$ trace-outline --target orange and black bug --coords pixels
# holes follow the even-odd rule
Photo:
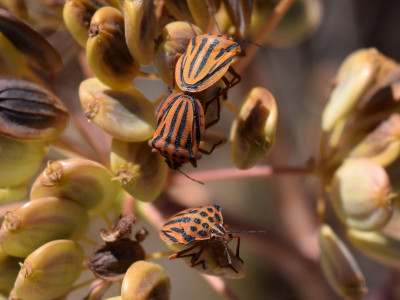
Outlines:
[[[149,142],[152,147],[154,152],[158,152],[165,157],[166,162],[171,169],[177,170],[183,164],[189,162],[195,167],[197,166],[197,159],[199,159],[199,152],[206,154],[210,154],[214,149],[216,145],[209,151],[198,148],[205,129],[215,123],[215,120],[208,124],[204,124],[204,112],[202,107],[200,101],[188,95],[178,93],[172,94],[162,103],[158,113],[156,129],[153,139]]]
[[[193,93],[199,92],[208,88],[222,78],[227,87],[220,93],[222,94],[228,89],[240,82],[241,77],[233,69],[230,65],[239,52],[240,48],[239,44],[233,41],[231,37],[224,35],[205,34],[192,37],[188,46],[183,55],[180,56],[175,67],[175,82],[181,90]],[[232,80],[228,81],[224,75],[228,70],[233,76]]]
[[[238,239],[235,257],[242,261],[239,256],[240,238],[237,234],[227,231],[227,226],[223,224],[223,218],[221,212],[221,206],[216,205],[191,208],[181,211],[170,218],[161,228],[159,235],[162,240],[167,243],[173,244],[177,243],[186,245],[193,244],[193,246],[169,256],[169,259],[187,257],[191,257],[190,267],[202,264],[205,270],[204,260],[198,261],[206,247],[213,247],[213,243],[220,241],[225,249],[226,257],[228,262],[227,266],[231,268],[237,273],[233,267],[231,258],[226,244],[234,238]],[[185,254],[197,247],[200,249],[196,252],[191,254]],[[218,261],[218,256],[215,260]]]

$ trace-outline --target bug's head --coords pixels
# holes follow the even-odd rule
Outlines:
[[[231,240],[231,237],[227,231],[228,226],[223,224],[215,224],[210,231],[212,240],[213,239],[217,239],[222,240],[228,242]]]

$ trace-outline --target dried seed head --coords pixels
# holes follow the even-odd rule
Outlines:
[[[23,185],[19,186],[5,187],[0,187],[0,205],[2,205],[15,202],[22,199],[23,198],[27,195],[27,188],[24,183]]]
[[[0,79],[0,101],[1,105],[0,128],[0,134],[10,138],[22,140],[51,140],[57,138],[63,131],[67,124],[68,118],[68,114],[67,110],[61,101],[51,93],[40,86],[24,80],[8,77],[4,77]]]
[[[400,241],[397,239],[386,235],[379,232],[365,232],[359,231],[355,229],[348,229],[347,233],[347,237],[350,242],[361,251],[372,258],[388,266],[393,267],[400,268]]]
[[[72,36],[82,47],[86,47],[86,45],[88,38],[88,32],[91,20],[96,10],[108,4],[102,0],[67,0],[63,8],[63,19],[66,27]]]
[[[123,279],[121,290],[122,300],[145,300],[149,299],[162,300],[166,300],[170,299],[170,280],[164,269],[159,265],[151,262],[143,261],[138,261],[130,266]]]
[[[272,94],[267,90],[263,88],[253,88],[249,94],[245,98],[241,106],[239,114],[235,121],[233,122],[230,135],[231,155],[236,166],[240,169],[246,169],[250,168],[256,164],[267,154],[274,144],[278,112],[275,100]]]
[[[202,262],[192,268],[202,273],[231,279],[240,279],[246,276],[246,270],[243,261],[237,257],[232,250],[228,247],[229,254],[231,261],[230,265],[227,251],[223,243],[226,242],[219,240],[210,240],[198,244],[200,248],[201,244],[205,247],[201,255],[197,260],[199,262],[204,260],[204,269]],[[176,244],[167,244],[169,248],[176,252],[181,251],[193,246],[192,244],[188,245]],[[183,257],[182,259],[186,264],[190,265],[191,257]],[[195,248],[187,254],[195,253],[199,251],[199,248]]]
[[[48,149],[47,143],[39,141],[20,141],[7,138],[0,135],[0,187],[11,187],[20,186],[26,183],[37,171]]]
[[[380,78],[396,67],[394,62],[381,54],[375,48],[357,50],[348,56],[341,66],[336,77],[336,85],[332,91],[330,98],[324,110],[322,118],[322,127],[324,131],[328,132],[332,130],[338,121],[346,117],[351,112],[352,112],[361,99],[365,92],[370,88],[374,81]]]
[[[38,33],[25,23],[3,8],[0,8],[0,31],[13,43],[15,47],[25,55],[31,64],[45,72],[53,73],[59,71],[62,67],[62,61],[60,56],[56,50]]]
[[[349,155],[350,158],[369,158],[375,161],[379,164],[385,167],[389,165],[399,157],[400,153],[400,114],[392,114],[383,121],[359,143],[352,149]]]
[[[113,90],[108,87],[95,78],[83,80],[80,86],[79,93],[81,104],[85,114],[92,122],[117,139],[132,142],[138,142],[150,139],[154,134],[156,122],[154,112],[154,105],[141,93],[132,87],[128,88],[123,91],[119,91]]]
[[[131,143],[113,139],[110,158],[112,171],[115,176],[113,179],[118,181],[126,191],[137,199],[143,201],[153,201],[160,195],[165,185],[168,173],[168,168],[163,159],[162,156],[152,151],[152,149],[147,142],[135,143]]]
[[[32,201],[45,197],[61,197],[77,203],[87,210],[92,215],[99,213],[114,203],[118,201],[121,194],[121,190],[118,184],[112,181],[112,174],[102,165],[93,161],[82,159],[65,159],[67,160],[49,161],[47,167],[37,178],[32,187],[30,197]]]
[[[156,37],[157,24],[155,14],[154,1],[130,0],[124,0],[123,4],[125,25],[125,36],[127,45],[131,54],[140,64],[147,65],[151,64],[153,59],[155,45],[154,40]]]
[[[15,291],[18,297],[25,299],[40,300],[53,299],[64,294],[70,289],[72,285],[80,276],[82,269],[84,257],[84,253],[81,247],[75,242],[68,240],[57,240],[45,244],[33,252],[27,257],[22,265],[15,284]]]
[[[155,53],[153,62],[154,66],[160,77],[168,86],[173,86],[173,77],[175,66],[175,54],[183,54],[187,47],[191,38],[197,34],[201,34],[201,30],[197,26],[189,24],[186,22],[178,21],[169,23],[163,28],[160,34],[160,43]]]
[[[116,224],[113,225],[112,229],[108,231],[104,229],[101,230],[100,235],[101,233],[101,238],[106,242],[114,242],[123,238],[127,238],[130,236],[131,232],[131,228],[134,223],[135,223],[136,217],[132,214],[128,214],[121,217]]]
[[[145,257],[145,252],[139,242],[128,239],[121,239],[113,242],[109,242],[100,245],[95,248],[89,259],[88,265],[94,274],[94,275],[107,281],[121,281],[130,266],[137,261],[143,260]]]
[[[392,200],[394,196],[391,190],[389,178],[384,168],[372,160],[368,159],[349,159],[337,170],[331,183],[330,196],[333,206],[337,214],[344,223],[351,227],[361,230],[367,231],[381,229],[390,219],[393,212]]]
[[[43,244],[53,240],[67,238],[76,239],[82,236],[86,231],[89,221],[89,217],[85,209],[78,204],[68,200],[51,197],[43,198],[28,202],[14,210],[7,212],[0,231],[0,243],[2,248],[7,254],[18,257],[26,257],[30,253]]]
[[[347,299],[361,299],[366,292],[367,291],[363,274],[353,256],[344,243],[339,238],[329,226],[325,224],[326,225],[321,226],[319,233],[319,239],[321,251],[320,258],[322,269],[328,281],[333,289],[341,296]]]
[[[115,89],[124,89],[129,87],[139,72],[139,64],[134,60],[129,51],[125,41],[124,22],[124,17],[121,11],[115,8],[109,6],[105,6],[96,11],[92,18],[89,33],[89,38],[86,45],[86,54],[88,63],[94,75],[105,84]]]
[[[0,247],[0,299],[1,297],[1,292],[3,291],[8,293],[8,292],[13,288],[15,280],[17,277],[20,267],[19,262],[20,264],[21,259],[11,256],[7,255]]]
[[[14,45],[4,34],[0,33],[0,74],[9,76],[18,77],[22,77],[27,68],[27,64],[22,54]]]

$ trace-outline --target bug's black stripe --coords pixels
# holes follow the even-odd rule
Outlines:
[[[193,36],[191,41],[192,43],[192,48],[190,54],[191,55],[192,54],[194,49],[195,49],[196,45],[196,38],[197,37]]]
[[[184,218],[175,219],[168,222],[163,225],[164,226],[165,226],[178,223],[183,222],[183,223],[187,223],[191,221],[191,218],[189,217],[182,217]]]
[[[218,41],[217,39],[213,41],[207,50],[200,63],[198,70],[197,70],[195,75],[194,78],[196,78],[199,74],[206,64],[208,60],[210,55],[215,47],[219,44],[219,39]],[[190,75],[189,76],[190,78]]]
[[[177,233],[182,233],[180,234],[184,233],[184,229],[180,228],[172,227],[174,228],[170,228],[170,230]]]
[[[212,234],[220,237],[224,237],[224,234],[222,234],[217,230],[213,228],[209,231],[212,233]]]
[[[189,243],[193,241],[194,239],[195,241],[195,237],[187,234],[185,233],[183,233],[182,236],[185,240],[186,241]]]
[[[224,235],[226,234],[226,231],[224,227],[219,224],[218,224],[213,227],[217,229]]]
[[[192,137],[190,132],[188,135],[188,136],[185,148],[189,151],[190,162],[191,161],[195,162],[196,161],[194,155],[192,147]]]
[[[195,63],[197,59],[200,54],[201,51],[207,42],[208,39],[207,38],[203,38],[201,43],[199,47],[190,64],[190,66],[188,76],[190,77]]]
[[[167,147],[171,141],[171,140],[175,126],[176,122],[177,122],[178,116],[183,104],[183,102],[180,102],[178,106],[174,113],[169,129],[167,136],[165,140],[165,147]]]
[[[224,53],[229,52],[233,49],[239,47],[239,44],[235,43],[230,46],[226,48],[222,49],[221,50],[215,57],[214,59],[216,60],[220,58]]]
[[[208,211],[212,213],[213,211],[213,209],[209,207],[210,208],[207,208]]]
[[[215,213],[214,216],[217,222],[220,222],[221,220],[221,219],[218,213]]]
[[[187,101],[185,107],[179,126],[178,131],[175,137],[175,150],[178,151],[181,145],[180,146],[181,141],[186,125],[188,111],[188,107],[189,103]]]
[[[199,213],[202,217],[206,217],[209,215],[205,212],[203,211]]]
[[[164,110],[163,114],[159,117],[157,125],[158,128],[160,122],[165,120],[167,117],[172,107],[175,103],[182,95],[178,95],[180,96],[175,97],[168,105],[166,109]]]
[[[219,212],[221,212],[221,206],[216,204],[214,204],[213,207]]]
[[[192,129],[196,130],[195,131],[195,135],[197,147],[200,143],[201,137],[200,125],[200,121],[199,114],[201,109],[203,108],[199,107],[198,102],[193,99],[192,103],[193,109],[193,115],[194,113],[193,122],[194,123]]]
[[[214,75],[216,73],[221,69],[231,62],[235,56],[231,56],[233,57],[230,57],[226,60],[213,71],[212,72],[207,74],[205,77],[193,84],[187,84],[184,79],[183,76],[183,69],[181,69],[181,84],[184,89],[191,91],[195,91]]]
[[[167,233],[166,231],[162,230],[163,234],[167,237],[173,242],[178,242],[178,240],[172,236]]]
[[[165,130],[166,124],[164,124],[160,132],[160,135],[159,135],[153,139],[152,143],[152,147],[155,148],[155,146],[156,142],[162,138]]]

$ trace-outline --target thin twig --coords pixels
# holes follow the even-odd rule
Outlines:
[[[217,294],[219,294],[225,298],[223,299],[232,300],[240,300],[240,299],[234,292],[226,283],[224,280],[219,277],[203,274],[200,275],[219,293]]]
[[[260,178],[269,177],[275,175],[311,175],[315,174],[316,168],[306,167],[283,167],[261,166],[256,166],[248,170],[241,170],[234,168],[223,168],[214,170],[198,171],[188,173],[187,175],[200,181],[208,181],[229,180],[233,179],[254,178]],[[187,179],[184,175],[176,174],[172,179],[172,183],[177,184],[182,184],[187,182]]]

